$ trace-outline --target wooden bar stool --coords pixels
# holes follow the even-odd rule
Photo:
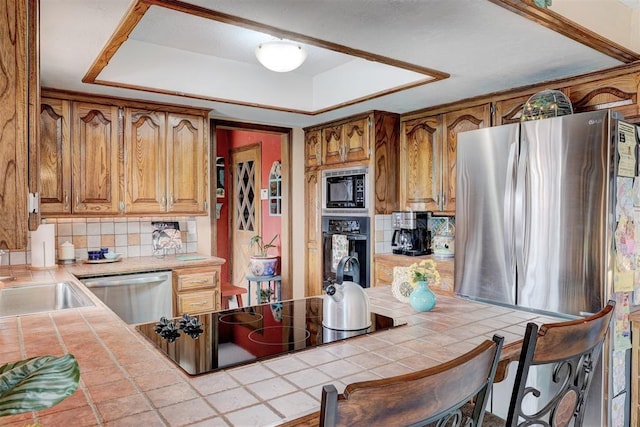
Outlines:
[[[230,283],[222,283],[221,287],[222,309],[229,309],[229,297],[235,297],[237,301],[238,307],[243,307],[242,294],[247,293],[247,289],[237,286],[233,285]]]

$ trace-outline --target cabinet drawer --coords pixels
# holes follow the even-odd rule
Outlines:
[[[217,282],[216,271],[208,271],[210,272],[194,273],[186,274],[177,276],[177,290],[179,291],[211,287],[217,287]]]
[[[182,294],[178,294],[177,300],[178,316],[188,312],[189,314],[206,311],[213,311],[217,309],[216,304],[215,291],[211,290],[212,291],[205,291],[193,292]]]

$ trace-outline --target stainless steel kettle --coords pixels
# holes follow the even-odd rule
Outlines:
[[[341,331],[351,331],[367,329],[371,326],[370,303],[367,295],[359,284],[354,282],[343,282],[344,272],[346,266],[351,267],[353,280],[359,282],[359,262],[356,257],[347,256],[340,260],[336,269],[336,283],[331,284],[326,287],[323,302],[323,319],[322,323],[324,327]]]

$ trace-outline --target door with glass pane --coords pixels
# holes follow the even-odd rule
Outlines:
[[[249,245],[250,238],[261,233],[260,213],[261,163],[261,156],[260,145],[255,144],[231,151],[232,194],[230,211],[231,215],[231,257],[229,269],[231,273],[231,281],[234,285],[245,287],[246,283],[245,278],[251,252]]]

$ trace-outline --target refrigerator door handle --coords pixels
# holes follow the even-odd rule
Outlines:
[[[515,227],[515,249],[516,265],[518,277],[517,279],[519,283],[523,283],[520,276],[524,274],[525,258],[524,250],[526,234],[525,229],[525,215],[528,214],[527,210],[527,202],[526,197],[527,193],[526,186],[526,180],[528,156],[528,149],[526,141],[521,141],[520,157],[517,168],[517,176],[515,188],[515,203],[514,201],[515,211],[514,219]]]
[[[505,259],[508,267],[513,273],[516,265],[514,257],[515,250],[514,223],[514,187],[516,183],[516,179],[517,165],[516,160],[517,140],[509,145],[509,151],[507,165],[506,181],[504,203],[504,221],[503,225],[505,242],[504,241]]]

